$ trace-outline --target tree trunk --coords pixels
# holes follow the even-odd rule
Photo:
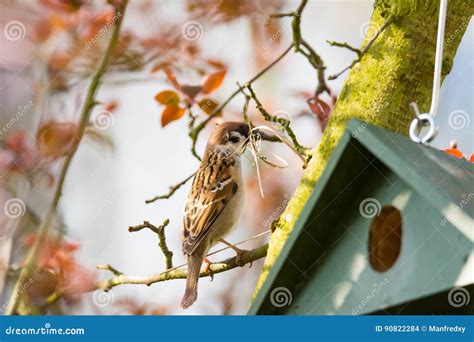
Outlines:
[[[431,0],[422,1],[392,0],[376,1],[370,27],[364,45],[390,16],[392,22],[378,38],[359,63],[354,66],[339,95],[336,106],[319,145],[316,149],[304,175],[285,211],[273,225],[275,229],[271,237],[269,248],[262,273],[256,287],[254,297],[261,287],[280,252],[335,147],[339,141],[349,119],[356,118],[406,135],[414,115],[408,103],[416,101],[421,112],[428,112],[431,99],[438,17],[439,13],[439,2]],[[443,78],[451,69],[455,53],[474,11],[474,0],[450,0],[448,7],[443,62]]]

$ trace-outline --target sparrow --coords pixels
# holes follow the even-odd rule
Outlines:
[[[202,160],[196,173],[185,206],[183,225],[182,251],[187,258],[188,270],[185,292],[180,305],[185,309],[192,305],[197,300],[197,288],[201,267],[210,248],[219,242],[223,242],[236,251],[238,259],[242,251],[235,246],[222,239],[236,227],[240,218],[244,202],[244,187],[241,166],[241,155],[247,146],[251,132],[247,124],[239,122],[226,122],[219,125],[210,136]]]

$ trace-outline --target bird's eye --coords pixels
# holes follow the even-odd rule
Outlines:
[[[232,136],[228,139],[233,143],[238,143],[240,140],[239,136],[234,136],[236,135]]]

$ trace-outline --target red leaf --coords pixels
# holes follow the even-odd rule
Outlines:
[[[44,243],[40,251],[37,261],[41,269],[46,270],[38,276],[40,277],[32,279],[38,281],[37,286],[28,294],[40,297],[35,300],[42,300],[41,296],[46,296],[57,287],[66,299],[70,299],[71,296],[93,290],[96,284],[95,273],[78,263],[74,255],[77,251],[79,247],[76,243],[69,242],[53,238],[48,238]],[[32,234],[26,236],[25,243],[30,246],[34,243],[36,236]]]
[[[322,130],[324,130],[331,114],[332,109],[331,106],[324,101],[318,98],[310,98],[307,102],[311,110],[317,117],[320,123]]]
[[[6,146],[7,147],[18,154],[22,154],[27,152],[30,148],[30,146],[28,142],[28,136],[26,131],[22,130],[11,133],[7,138],[6,138],[4,142]]]
[[[210,93],[219,87],[222,83],[226,74],[227,70],[223,70],[210,74],[203,78],[202,82],[203,88],[203,92],[204,94],[208,94]]]
[[[209,114],[213,113],[216,108],[218,107],[218,103],[211,99],[207,98],[200,100],[198,104],[202,111],[203,111],[207,114]],[[219,112],[219,114],[216,114],[219,116],[223,113]]]
[[[308,104],[312,112],[318,116],[319,117],[323,115],[322,110],[319,105],[317,100],[313,98],[312,97],[309,101],[308,99]]]
[[[193,101],[195,97],[203,88],[202,86],[184,85],[181,88],[182,93],[186,94],[189,98],[190,97]]]
[[[222,62],[218,60],[214,59],[207,59],[206,61],[209,65],[214,67],[218,69],[225,69],[226,67],[226,65]]]
[[[171,105],[178,106],[178,105],[180,101],[179,95],[175,91],[165,90],[166,91],[162,91],[155,95],[155,100],[161,104],[166,105]]]
[[[51,121],[51,122],[46,123],[37,131],[37,139],[39,151],[42,155],[53,158],[57,158],[63,156],[71,147],[75,136],[77,132],[77,125],[73,123],[60,123]]]
[[[115,111],[116,110],[118,106],[118,102],[116,101],[111,101],[105,104],[104,105],[104,110],[111,112]]]
[[[162,127],[164,127],[171,122],[179,119],[185,114],[186,110],[180,107],[172,105],[167,105],[169,106],[166,106],[162,113],[161,121]]]

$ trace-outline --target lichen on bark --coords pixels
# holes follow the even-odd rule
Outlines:
[[[263,269],[254,293],[254,298],[263,284],[268,274],[293,228],[303,208],[333,151],[340,139],[348,121],[352,118],[357,118],[363,121],[401,133],[406,135],[413,115],[408,103],[415,101],[422,112],[428,111],[430,106],[437,30],[439,1],[425,0],[380,0],[375,3],[369,31],[363,45],[371,39],[370,33],[377,31],[390,17],[391,23],[378,38],[363,57],[360,62],[353,67],[339,95],[334,111],[318,146],[314,151],[312,158],[284,213],[273,223],[274,231],[271,237],[268,252]],[[474,1],[450,0],[448,7],[443,62],[443,78],[451,69],[455,53],[474,11]]]

